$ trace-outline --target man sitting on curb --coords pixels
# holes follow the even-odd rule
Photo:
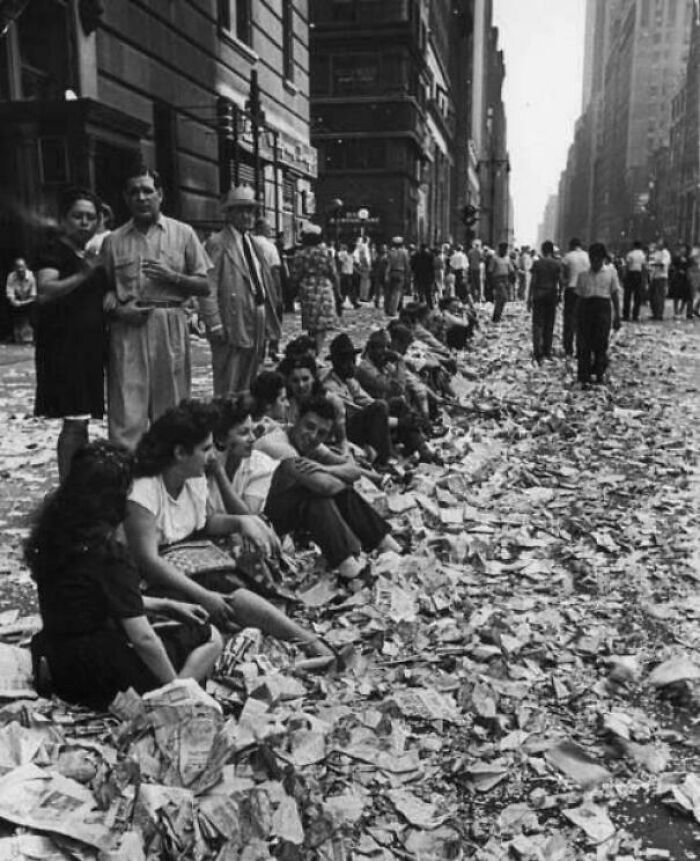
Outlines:
[[[265,510],[276,532],[282,534],[305,528],[322,550],[330,566],[337,569],[342,578],[351,579],[359,575],[364,567],[359,557],[360,551],[370,552],[374,550],[400,552],[400,546],[390,534],[390,526],[352,486],[361,477],[361,469],[354,464],[333,456],[322,446],[331,432],[335,418],[334,406],[324,396],[313,396],[300,404],[297,420],[288,430],[280,429],[262,437],[255,442],[254,448],[281,462],[274,474]]]
[[[389,411],[385,400],[372,398],[362,387],[356,378],[356,354],[362,351],[355,348],[347,334],[342,333],[335,337],[330,346],[330,359],[333,367],[320,377],[320,381],[328,393],[341,402],[345,409],[345,429],[347,440],[361,447],[371,446],[376,454],[375,466],[380,467],[386,466],[392,454]]]

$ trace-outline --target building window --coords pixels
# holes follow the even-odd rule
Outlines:
[[[341,55],[333,57],[333,95],[369,95],[375,93],[380,79],[380,54],[353,54]]]
[[[20,59],[21,98],[28,100],[48,100],[63,99],[65,91],[75,87],[75,83],[69,26],[69,11],[65,3],[60,0],[38,0],[38,2],[30,3],[16,22]]]
[[[219,27],[230,32],[240,41],[249,46],[252,44],[252,29],[251,0],[217,0],[217,15]]]
[[[333,170],[373,170],[385,168],[387,162],[387,148],[385,140],[377,139],[351,140],[327,141],[324,148],[324,161],[326,169]]]
[[[292,0],[282,0],[283,51],[283,68],[285,78],[289,81],[294,81],[294,22],[293,17],[294,13]]]

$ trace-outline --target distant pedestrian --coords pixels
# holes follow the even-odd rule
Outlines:
[[[633,321],[638,321],[642,302],[643,274],[646,258],[641,240],[634,240],[632,249],[627,253],[625,261],[624,290],[622,319],[626,321],[630,320],[630,308]]]
[[[373,264],[374,303],[376,308],[379,308],[383,299],[388,257],[388,246],[385,244],[381,244],[374,258]]]
[[[496,323],[500,322],[504,308],[507,302],[516,277],[516,269],[508,250],[508,244],[504,242],[498,244],[498,251],[489,262],[487,274],[493,293],[494,307],[492,321]]]
[[[61,482],[67,477],[74,453],[88,442],[89,418],[102,419],[104,412],[104,367],[106,355],[106,332],[103,302],[108,285],[100,257],[84,253],[86,244],[94,234],[98,224],[99,199],[88,189],[71,189],[63,195],[59,206],[60,234],[40,251],[37,261],[38,303],[36,323],[36,390],[35,415],[63,420],[57,443],[58,473]]]
[[[344,304],[345,299],[349,299],[354,308],[359,308],[359,298],[354,289],[354,278],[355,262],[352,254],[348,249],[347,244],[341,244],[337,257],[337,264],[340,281],[340,287],[341,307],[337,310],[342,314],[342,304]]]
[[[663,319],[666,298],[668,291],[668,279],[671,262],[671,256],[663,240],[659,240],[650,256],[648,265],[649,271],[649,302],[652,315],[652,319],[659,321]]]
[[[385,281],[385,304],[384,309],[387,316],[393,317],[397,315],[399,304],[404,294],[410,286],[411,270],[409,253],[405,247],[403,237],[395,236],[392,240],[392,246],[388,252]]]
[[[291,276],[298,286],[298,294],[301,305],[302,329],[315,340],[317,354],[320,354],[329,331],[339,327],[336,312],[337,272],[332,252],[324,243],[320,226],[310,223],[305,226],[301,236],[302,247],[296,253],[292,263]]]
[[[483,259],[481,246],[478,240],[474,240],[468,254],[468,280],[469,290],[472,299],[474,303],[482,301],[482,269]],[[458,297],[464,302],[467,298],[461,296],[457,293]]]
[[[468,258],[464,250],[462,245],[457,245],[454,250],[449,259],[449,267],[454,276],[454,294],[447,295],[455,295],[463,302],[467,302],[468,290],[468,281],[469,265]]]
[[[528,286],[527,306],[532,312],[533,357],[538,362],[552,357],[552,349],[553,333],[556,315],[556,308],[560,297],[561,267],[559,261],[554,258],[554,247],[552,241],[546,241],[541,245],[542,257],[534,261]]]
[[[32,329],[32,323],[37,293],[36,280],[34,275],[28,268],[24,258],[17,258],[13,264],[13,271],[9,273],[6,283],[6,295],[11,308],[13,327],[13,338],[15,344],[31,343],[33,338]]]
[[[199,301],[211,347],[214,396],[219,397],[247,394],[264,356],[265,337],[279,337],[279,323],[276,310],[273,278],[260,237],[252,235],[258,206],[251,186],[242,185],[230,190],[225,196],[222,207],[226,225],[222,230],[210,237],[205,246],[213,265],[210,277],[210,293]]]
[[[579,239],[574,237],[569,241],[569,250],[562,260],[564,289],[563,298],[563,331],[562,335],[565,357],[573,357],[574,351],[574,340],[576,332],[576,309],[577,305],[576,288],[580,274],[589,270],[590,266],[589,254],[583,250]]]
[[[590,270],[579,274],[576,288],[577,302],[576,315],[577,327],[578,381],[584,385],[592,382],[591,375],[595,375],[597,384],[603,383],[608,361],[607,354],[611,325],[618,330],[620,326],[620,286],[616,270],[611,264],[606,263],[607,253],[605,246],[601,243],[594,243],[589,248]]]
[[[185,303],[192,296],[205,297],[210,292],[207,276],[211,263],[192,227],[162,214],[163,190],[159,174],[141,165],[126,178],[125,199],[133,218],[107,235],[103,241],[102,254],[111,290],[106,298],[110,321],[110,339],[108,369],[108,415],[110,440],[133,449],[150,424],[165,411],[189,396],[191,383],[190,338]]]
[[[680,247],[677,254],[673,256],[669,276],[669,296],[673,301],[673,308],[674,318],[679,318],[689,307],[691,312],[686,315],[692,318],[692,302],[690,298],[689,269],[691,265],[691,250],[689,245],[685,244]]]
[[[429,307],[433,308],[433,297],[435,273],[434,262],[434,255],[429,248],[426,243],[421,243],[419,248],[411,258],[411,268],[418,298],[420,302],[426,303]]]

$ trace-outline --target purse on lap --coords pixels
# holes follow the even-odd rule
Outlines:
[[[225,593],[245,585],[236,574],[236,565],[231,556],[210,541],[204,539],[183,541],[160,548],[159,555],[188,577],[210,590]]]

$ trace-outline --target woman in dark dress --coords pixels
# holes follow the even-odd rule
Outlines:
[[[84,189],[71,189],[65,193],[60,202],[60,233],[43,248],[37,261],[38,302],[36,332],[36,391],[35,412],[37,416],[63,419],[57,446],[59,480],[66,478],[74,452],[88,441],[89,418],[102,418],[104,413],[104,364],[106,352],[106,332],[102,306],[107,282],[99,257],[95,253],[86,252],[85,247],[97,229],[100,204],[95,195]]]
[[[25,547],[25,557],[37,585],[43,629],[31,642],[35,676],[43,676],[36,670],[47,661],[52,690],[67,701],[102,709],[120,692],[131,687],[141,694],[179,677],[201,679],[208,674],[221,651],[221,635],[206,622],[207,614],[201,607],[165,598],[144,598],[140,593],[138,572],[126,548],[113,537],[125,514],[127,494],[131,486],[132,455],[104,441],[87,445],[75,453],[68,476],[42,508]],[[164,628],[162,639],[156,634],[146,615],[146,609],[182,621],[182,625]]]

